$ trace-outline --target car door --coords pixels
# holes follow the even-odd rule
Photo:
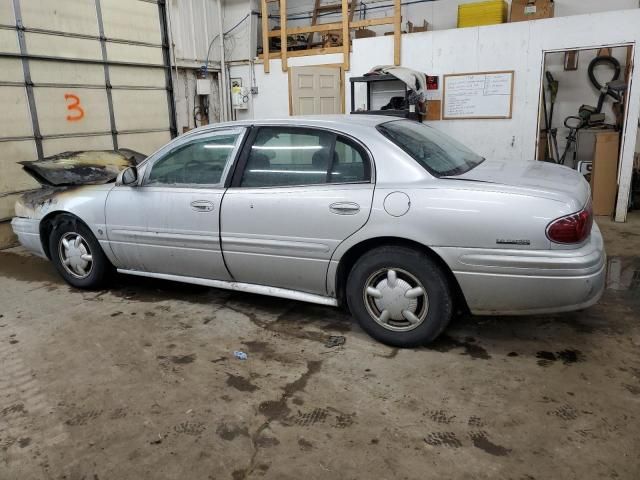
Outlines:
[[[225,194],[222,204],[221,223],[221,241],[227,267],[236,281],[292,289],[326,295],[326,276],[331,256],[338,245],[365,224],[369,215],[373,198],[372,163],[367,150],[357,141],[327,130],[286,126],[263,126],[254,128],[242,152],[230,187]]]
[[[106,219],[109,244],[121,268],[145,272],[210,279],[231,280],[223,261],[219,237],[220,204],[224,191],[224,180],[237,152],[246,128],[234,128],[214,131],[188,138],[170,145],[168,149],[146,163],[138,186],[117,186],[112,189],[106,201]]]

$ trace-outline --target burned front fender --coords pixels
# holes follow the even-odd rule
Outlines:
[[[25,193],[15,204],[15,216],[12,222],[13,229],[21,244],[31,251],[39,255],[46,254],[47,249],[48,233],[58,221],[60,216],[75,219],[85,224],[92,232],[98,241],[102,243],[106,240],[106,235],[104,205],[109,192],[114,186],[113,182],[102,185],[84,185],[60,187],[46,187]],[[108,257],[110,252],[104,250]]]

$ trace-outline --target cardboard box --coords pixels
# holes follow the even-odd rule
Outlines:
[[[370,29],[362,28],[360,29],[356,29],[355,32],[355,37],[356,39],[363,38],[376,37],[376,32]]]
[[[329,31],[322,35],[323,48],[342,46],[342,32],[336,31]]]
[[[515,22],[550,18],[554,17],[554,4],[553,0],[512,0],[510,22]]]
[[[429,26],[427,21],[423,19],[423,23],[422,26],[415,24],[410,21],[407,22],[407,32],[410,33],[424,32],[428,31]]]
[[[618,164],[620,135],[618,132],[610,131],[596,133],[595,148],[593,160],[593,166],[591,178],[591,184],[593,204],[593,211],[594,215],[603,215],[610,216],[614,213],[617,191]]]

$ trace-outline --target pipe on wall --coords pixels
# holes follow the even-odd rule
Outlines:
[[[222,0],[218,0],[217,2],[220,43],[220,67],[221,73],[220,78],[221,104],[220,121],[224,122],[229,120],[229,111],[228,88],[226,69],[225,48],[225,44],[223,30],[223,20],[222,13],[223,11]]]

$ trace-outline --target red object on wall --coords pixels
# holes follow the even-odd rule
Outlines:
[[[427,81],[427,90],[438,90],[439,77],[437,76],[431,76],[427,75],[426,77]]]

